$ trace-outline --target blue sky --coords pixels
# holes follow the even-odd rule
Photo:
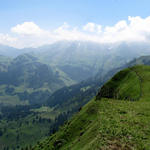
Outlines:
[[[59,26],[64,22],[67,22],[72,25],[82,25],[88,22],[94,22],[98,24],[105,25],[112,25],[116,23],[116,22],[120,20],[127,19],[128,16],[137,16],[146,17],[150,15],[150,1],[148,0],[1,0],[0,3],[0,21],[1,19],[0,28],[0,32],[8,32],[9,29],[17,24],[27,21],[32,21],[44,28],[47,29],[53,28]]]
[[[7,45],[20,48],[27,47],[37,47],[46,44],[50,44],[57,41],[62,40],[81,40],[92,41],[102,43],[113,43],[117,42],[146,41],[150,42],[150,4],[150,0],[0,0],[0,44]]]

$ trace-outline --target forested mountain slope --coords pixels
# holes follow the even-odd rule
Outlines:
[[[58,72],[49,66],[40,62],[37,58],[32,56],[28,54],[24,54],[12,59],[6,58],[8,57],[1,56],[0,69],[0,103],[7,104],[12,104],[17,105],[21,104],[30,103],[28,104],[42,103],[55,91],[67,85],[71,85],[73,82],[72,80],[59,74]]]

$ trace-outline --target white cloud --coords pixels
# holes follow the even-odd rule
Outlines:
[[[105,26],[104,32],[107,33],[113,33],[120,32],[126,30],[128,26],[126,22],[127,21],[122,20],[124,21],[120,21],[112,27],[107,26],[106,28]]]
[[[19,24],[14,27],[11,28],[11,31],[18,34],[31,35],[39,35],[43,33],[45,31],[41,29],[40,28],[40,27],[33,22],[24,22],[23,24]]]
[[[102,26],[100,25],[95,24],[95,23],[90,22],[88,23],[84,26],[83,25],[83,30],[86,31],[91,32],[95,32],[100,33],[101,31]]]
[[[150,23],[150,17],[143,19],[140,17],[130,17],[129,15],[128,20],[128,25],[127,22],[125,20],[121,21],[120,21],[113,26],[111,27],[105,27],[103,37],[102,35],[103,39],[102,41],[107,42],[105,41],[112,42],[119,42],[124,41],[128,42],[137,41],[148,41],[150,40],[147,35],[147,34],[150,35],[150,27],[149,29]]]
[[[68,30],[70,27],[68,23],[64,22],[64,24],[56,29],[54,32],[59,33],[59,32],[63,32],[64,30]]]
[[[5,34],[1,34],[0,32],[0,44],[2,44],[6,45],[12,44],[17,41],[17,38],[13,37],[9,36],[11,35]],[[10,44],[8,44],[8,43],[9,43]]]
[[[62,40],[75,40],[90,41],[102,43],[106,43],[127,42],[150,42],[150,16],[146,18],[142,18],[138,16],[137,17],[133,17],[129,16],[128,20],[124,20],[118,21],[115,25],[102,27],[101,25],[90,22],[81,27],[71,27],[69,24],[65,23],[61,26],[57,28],[50,31],[51,30],[45,30],[41,28],[36,24],[33,22],[25,22],[21,24],[16,25],[16,26],[11,28],[11,33],[9,34],[0,34],[0,43],[3,44],[21,48],[24,47],[37,47],[46,44],[50,44],[57,41]]]

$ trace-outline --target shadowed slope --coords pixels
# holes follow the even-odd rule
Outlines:
[[[140,78],[136,72],[135,73],[134,68],[128,68],[118,73],[109,81],[103,86],[97,96],[97,98],[102,98],[102,97],[106,98],[123,99],[132,100],[136,100],[140,99],[141,95],[141,82]]]

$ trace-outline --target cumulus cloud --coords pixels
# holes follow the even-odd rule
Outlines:
[[[11,28],[11,33],[6,35],[1,33],[0,36],[0,43],[3,44],[21,48],[24,47],[37,47],[46,44],[50,44],[57,41],[62,40],[75,40],[90,41],[102,43],[106,43],[127,42],[150,42],[150,16],[146,18],[141,18],[140,16],[134,17],[129,16],[127,20],[123,20],[119,21],[115,24],[112,26],[104,26],[90,22],[80,27],[79,26],[75,27],[70,26],[68,23],[64,23],[59,27],[55,29],[51,30],[45,30],[41,28],[36,24],[33,22],[25,22],[21,24],[16,25],[16,26]]]
[[[16,25],[16,26],[11,28],[11,31],[18,34],[31,35],[39,35],[45,32],[43,31],[45,30],[40,29],[40,27],[33,22],[24,22],[24,23]]]
[[[128,42],[137,41],[148,41],[150,40],[147,35],[150,35],[150,28],[149,30],[150,22],[150,17],[148,17],[144,19],[138,16],[139,17],[130,17],[129,15],[128,20],[129,23],[126,23],[128,22],[124,20],[120,21],[113,26],[111,27],[109,26],[105,27],[103,34],[103,40],[101,41],[106,42],[106,41],[110,42],[117,42],[124,41]]]
[[[11,35],[5,34],[1,34],[0,32],[0,44],[8,45],[9,44],[7,43],[12,44],[17,41],[17,38],[13,37],[9,36]]]
[[[56,29],[54,32],[59,33],[65,31],[63,30],[68,30],[70,27],[68,23],[64,22],[64,24]]]
[[[91,32],[95,32],[100,33],[101,31],[102,26],[100,25],[95,24],[95,23],[90,22],[88,23],[84,26],[83,25],[83,30],[86,31]]]

